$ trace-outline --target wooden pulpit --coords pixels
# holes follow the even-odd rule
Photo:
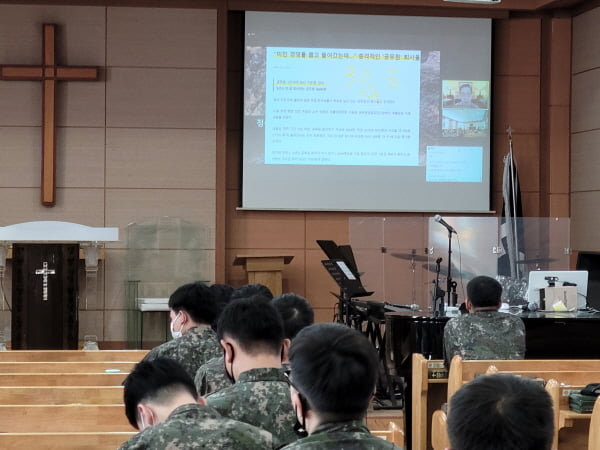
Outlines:
[[[118,241],[118,228],[91,227],[68,222],[50,221],[38,221],[0,227],[0,274],[4,274],[6,259],[12,259],[12,292],[11,349],[77,349],[79,336],[79,285],[80,269],[85,268],[85,273],[94,273],[98,270],[99,248],[100,243]],[[82,292],[85,297],[90,291],[91,285],[86,281],[88,292]],[[82,255],[85,260],[85,267],[82,259]]]
[[[282,282],[283,280],[282,273],[284,266],[292,261],[293,256],[287,255],[237,255],[232,265],[243,265],[247,273],[248,284],[261,284],[267,286],[275,296],[282,294]]]
[[[78,300],[79,244],[13,244],[12,308],[11,333],[12,349],[78,349]]]

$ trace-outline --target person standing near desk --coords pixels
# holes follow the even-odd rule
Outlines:
[[[449,320],[444,329],[444,362],[448,368],[452,357],[457,354],[467,360],[492,359],[524,359],[525,353],[525,327],[521,318],[511,314],[500,312],[502,288],[498,281],[488,276],[479,276],[472,279],[467,285],[467,294],[466,307],[469,313]]]

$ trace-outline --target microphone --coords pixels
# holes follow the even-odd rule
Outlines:
[[[442,225],[451,233],[457,234],[457,233],[453,227],[451,226],[446,222],[445,223],[444,219],[438,214],[433,217],[434,220]]]

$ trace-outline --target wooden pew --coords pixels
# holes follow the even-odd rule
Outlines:
[[[588,450],[600,450],[600,397],[598,397],[594,405],[593,411],[591,416],[590,427],[588,446]]]
[[[476,375],[485,374],[490,366],[494,366],[501,372],[529,372],[532,374],[537,371],[542,371],[548,373],[552,371],[558,372],[562,371],[579,372],[588,371],[586,372],[600,371],[600,360],[493,360],[472,360],[466,361],[456,354],[451,362],[448,379],[448,399],[465,383],[473,379]],[[558,378],[553,376],[547,376],[545,379]],[[570,384],[581,384],[574,381]]]
[[[129,373],[137,362],[91,361],[81,361],[59,362],[52,361],[48,362],[0,362],[0,373],[100,373],[104,372],[111,373]]]
[[[33,433],[56,432],[96,432],[135,431],[126,418],[123,404],[113,405],[0,405],[0,433]]]
[[[123,388],[119,386],[10,386],[12,387],[0,386],[0,405],[30,405],[41,404],[45,405],[88,404],[118,404],[123,403]]]
[[[554,413],[554,424],[555,428],[553,446],[554,449],[561,447],[563,442],[568,440],[568,448],[585,448],[588,441],[588,437],[591,430],[590,425],[591,413],[578,413],[570,409],[569,404],[569,394],[572,392],[578,392],[589,383],[578,385],[565,385],[554,379],[550,379],[546,384],[546,389],[552,398]]]
[[[101,373],[0,373],[0,386],[120,386],[125,378],[127,374],[123,373],[106,373]]]
[[[437,410],[433,412],[432,421],[432,428],[431,432],[432,440],[432,446],[434,450],[443,450],[450,447],[447,430],[447,416],[445,412],[441,410]]]
[[[553,383],[559,383],[574,386],[583,386],[600,380],[600,360],[494,360],[464,361],[459,356],[455,356],[451,363],[448,386],[448,399],[465,383],[471,380],[477,375],[495,373],[506,373],[534,378],[540,378],[547,382],[553,380],[548,388],[554,402],[555,434],[552,449],[562,448],[569,449],[586,439],[588,432],[587,425],[581,421],[589,420],[589,416],[578,414],[569,410],[568,405],[560,402],[560,388],[554,387]],[[562,436],[560,431],[567,427],[572,427],[574,431],[567,436]],[[437,422],[438,433],[442,433],[443,425]]]
[[[447,395],[447,373],[443,365],[443,360],[428,360],[424,358],[422,354],[414,353],[412,359],[412,417],[412,448],[415,450],[426,450],[431,434],[431,430],[429,424],[431,423],[433,411],[437,408],[444,402]]]
[[[404,447],[404,434],[402,430],[393,422],[389,422],[388,429],[384,430],[371,430],[372,434],[385,440],[391,442],[400,447]]]
[[[0,448],[5,449],[28,449],[36,448],[48,450],[96,450],[115,449],[131,437],[137,432],[84,432],[56,433],[0,433]]]
[[[93,350],[89,351],[77,350],[11,350],[0,352],[0,362],[47,362],[54,361],[58,362],[81,361],[89,361],[136,362],[140,361],[148,352],[148,350]]]

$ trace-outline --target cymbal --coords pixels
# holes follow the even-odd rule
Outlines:
[[[409,253],[391,253],[391,257],[392,256],[396,258],[414,261],[420,261],[424,262],[429,260],[429,257],[424,255],[415,254]]]
[[[455,279],[461,278],[466,279],[473,279],[476,275],[470,272],[464,271],[461,272],[458,267],[452,264],[452,277]],[[434,262],[429,264],[423,264],[422,268],[431,272],[436,273],[437,269],[437,266]],[[448,271],[448,266],[440,265],[440,276],[446,276]]]
[[[553,262],[557,260],[558,259],[552,258],[531,258],[529,259],[517,260],[516,263],[519,264],[537,264]]]

